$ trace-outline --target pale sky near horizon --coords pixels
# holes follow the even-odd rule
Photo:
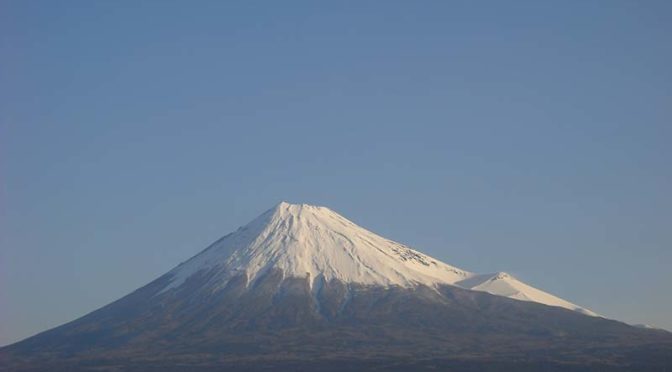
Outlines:
[[[672,6],[670,1],[426,1],[287,2],[163,1],[1,1],[0,14],[0,346],[80,317],[142,286],[282,200],[325,205],[373,232],[409,245],[457,267],[476,272],[509,271],[528,283],[611,318],[672,329]]]

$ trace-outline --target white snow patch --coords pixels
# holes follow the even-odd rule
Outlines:
[[[500,272],[499,273],[478,275],[476,273],[469,278],[454,284],[469,289],[487,292],[492,294],[511,298],[526,301],[536,302],[548,305],[555,306],[577,311],[592,316],[598,316],[596,313],[538,289],[522,282],[508,273]]]

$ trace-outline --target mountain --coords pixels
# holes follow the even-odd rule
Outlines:
[[[672,367],[672,335],[664,331],[638,328],[596,316],[593,312],[523,283],[507,273],[476,274],[454,267],[406,246],[374,234],[325,207],[280,203],[248,224],[216,241],[208,248],[147,285],[106,306],[69,323],[0,349],[0,367],[16,370],[250,370],[280,369],[301,370],[383,369],[388,370],[430,369],[519,371],[530,370],[629,370],[654,371]]]
[[[178,287],[198,272],[213,273],[212,283],[222,288],[233,277],[244,273],[248,282],[253,283],[269,270],[279,270],[285,278],[306,278],[311,288],[320,286],[325,282],[335,280],[347,283],[388,287],[395,286],[410,288],[420,285],[433,286],[440,284],[456,285],[464,288],[482,291],[519,300],[532,301],[574,310],[591,315],[595,313],[523,283],[506,273],[478,275],[447,264],[408,247],[375,234],[355,224],[328,208],[303,204],[297,205],[282,202],[237,231],[224,237],[199,254],[170,272],[171,280],[161,293]]]

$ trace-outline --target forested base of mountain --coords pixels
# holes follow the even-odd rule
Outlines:
[[[140,372],[175,372],[192,371],[196,372],[239,371],[257,372],[266,371],[311,371],[330,372],[353,371],[445,371],[468,372],[667,372],[671,370],[671,363],[659,364],[652,364],[645,360],[638,364],[616,365],[605,363],[580,364],[574,363],[528,361],[492,361],[445,359],[426,359],[420,360],[398,359],[343,360],[333,359],[300,360],[224,361],[218,362],[206,360],[200,360],[202,356],[185,357],[181,360],[150,360],[140,361],[118,360],[63,361],[42,364],[16,365],[7,370],[0,366],[0,370],[33,372],[42,371],[65,372],[90,371],[107,372],[117,371]]]

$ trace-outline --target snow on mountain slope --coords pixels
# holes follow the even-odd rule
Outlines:
[[[178,287],[191,276],[199,272],[211,274],[210,280],[216,288],[225,286],[229,279],[244,273],[250,284],[272,269],[280,270],[286,278],[292,277],[309,278],[312,282],[316,280],[338,280],[343,282],[370,285],[412,287],[418,285],[433,286],[439,284],[457,285],[464,288],[481,291],[520,300],[532,301],[579,311],[589,315],[594,313],[523,283],[506,274],[494,275],[479,275],[451,266],[399,243],[386,239],[359,226],[327,208],[309,205],[282,202],[231,234],[225,236],[200,253],[171,271],[171,282],[162,292]]]
[[[508,273],[500,272],[499,273],[479,275],[475,274],[464,280],[454,283],[458,286],[469,289],[486,292],[496,295],[507,297],[519,300],[536,302],[548,305],[561,307],[577,311],[592,316],[598,316],[596,313],[533,287],[520,281]]]
[[[196,256],[179,266],[171,272],[175,277],[170,287],[176,287],[198,270],[218,270],[220,280],[245,272],[250,283],[271,268],[280,269],[286,277],[305,277],[316,278],[321,275],[325,280],[337,279],[346,282],[374,285],[397,285],[407,287],[418,284],[451,283],[467,278],[470,274],[400,244],[379,236],[362,228],[327,208],[308,205],[294,205],[283,202],[260,216],[247,225],[224,237]]]

